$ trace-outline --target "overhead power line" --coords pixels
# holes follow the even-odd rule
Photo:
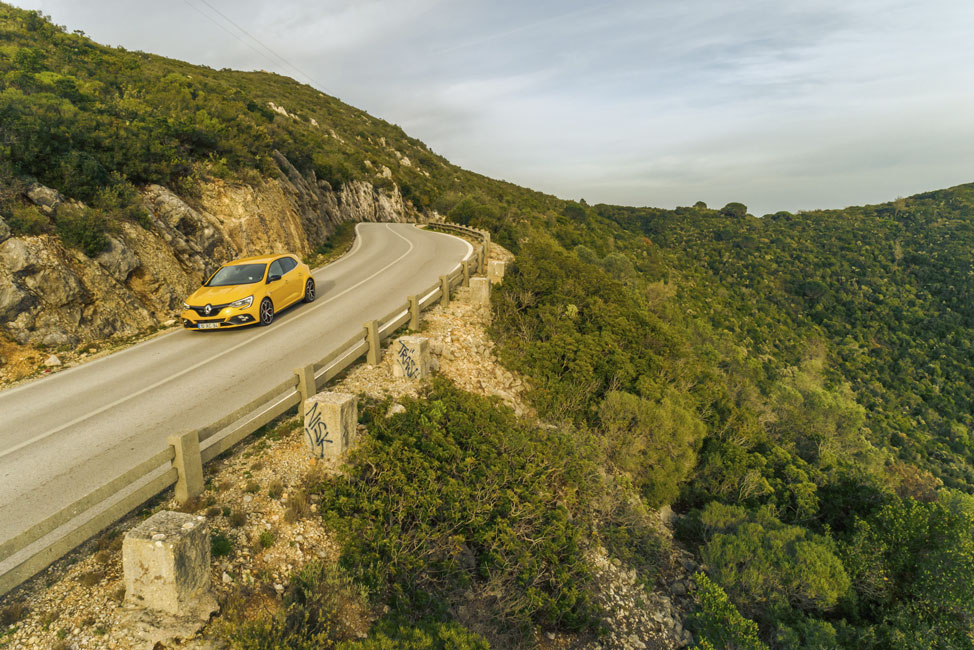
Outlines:
[[[220,18],[245,36],[264,51],[259,50],[236,33],[194,4],[189,0],[183,0],[199,13],[262,57],[273,61],[275,65],[283,65],[299,75],[320,89],[325,86],[292,63],[285,57],[277,52],[206,0],[199,0]]]

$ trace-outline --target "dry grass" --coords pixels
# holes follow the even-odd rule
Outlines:
[[[105,571],[101,570],[95,570],[82,574],[78,579],[79,583],[87,587],[91,587],[101,582],[105,577]]]
[[[23,619],[29,613],[28,609],[24,603],[18,601],[4,607],[0,611],[0,625],[6,627],[14,624]]]

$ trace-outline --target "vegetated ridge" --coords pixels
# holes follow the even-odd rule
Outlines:
[[[341,478],[323,480],[315,489],[330,527],[345,537],[341,569],[391,611],[375,630],[405,647],[481,647],[482,639],[454,626],[465,592],[507,575],[480,604],[480,631],[500,647],[543,643],[545,630],[597,636],[601,620],[584,551],[601,545],[652,590],[663,573],[666,542],[639,513],[672,505],[677,543],[695,554],[703,569],[695,579],[696,611],[687,622],[701,648],[970,648],[974,637],[974,458],[971,442],[974,186],[966,185],[871,206],[754,218],[737,202],[715,211],[702,203],[674,210],[620,207],[564,201],[458,169],[395,127],[281,76],[206,69],[146,54],[101,47],[31,14],[0,5],[3,213],[9,240],[55,239],[82,256],[100,255],[118,227],[159,228],[141,216],[148,187],[167,187],[190,206],[214,184],[254,187],[287,173],[276,150],[305,182],[332,193],[357,181],[401,196],[405,211],[487,228],[518,259],[494,294],[492,334],[500,360],[529,381],[528,396],[547,430],[438,381],[402,415],[376,425],[378,433]],[[304,583],[281,619],[247,631],[254,647],[296,647],[314,610],[313,586]],[[35,181],[85,205],[79,212],[44,214],[25,195]],[[439,502],[414,485],[443,485]],[[316,631],[308,646],[340,643]],[[473,470],[484,475],[483,494],[468,480]]]

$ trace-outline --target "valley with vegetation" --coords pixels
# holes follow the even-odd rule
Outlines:
[[[154,331],[170,318],[182,289],[248,246],[273,250],[276,242],[253,234],[259,226],[207,219],[208,214],[264,200],[260,219],[293,224],[280,232],[308,261],[330,253],[342,223],[359,220],[446,221],[484,229],[516,258],[493,291],[488,333],[502,367],[524,378],[531,414],[518,416],[498,399],[473,394],[439,376],[392,418],[387,402],[366,399],[359,415],[370,434],[341,473],[308,486],[324,525],[342,546],[335,567],[301,567],[263,615],[222,627],[230,649],[597,647],[608,631],[591,557],[598,549],[629,570],[646,596],[669,589],[677,551],[694,558],[684,624],[696,649],[974,648],[974,303],[974,183],[847,209],[751,215],[745,205],[634,208],[564,200],[460,169],[396,127],[279,74],[213,69],[95,43],[34,13],[0,3],[0,352],[8,365]],[[104,282],[79,275],[77,291],[60,303],[45,303],[33,278],[103,260]],[[365,640],[347,636],[331,596],[337,589],[357,594],[378,615]],[[159,206],[177,201],[194,215],[168,224]],[[43,270],[16,262],[19,249],[46,252]],[[111,299],[131,306],[125,319],[91,305]],[[165,268],[178,269],[177,291],[164,290]],[[53,205],[37,198],[39,188],[61,196]],[[578,645],[550,645],[548,633]]]

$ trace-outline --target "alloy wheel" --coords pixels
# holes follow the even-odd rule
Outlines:
[[[274,310],[273,305],[270,299],[266,298],[261,303],[259,311],[260,324],[264,326],[270,325],[274,318]]]

